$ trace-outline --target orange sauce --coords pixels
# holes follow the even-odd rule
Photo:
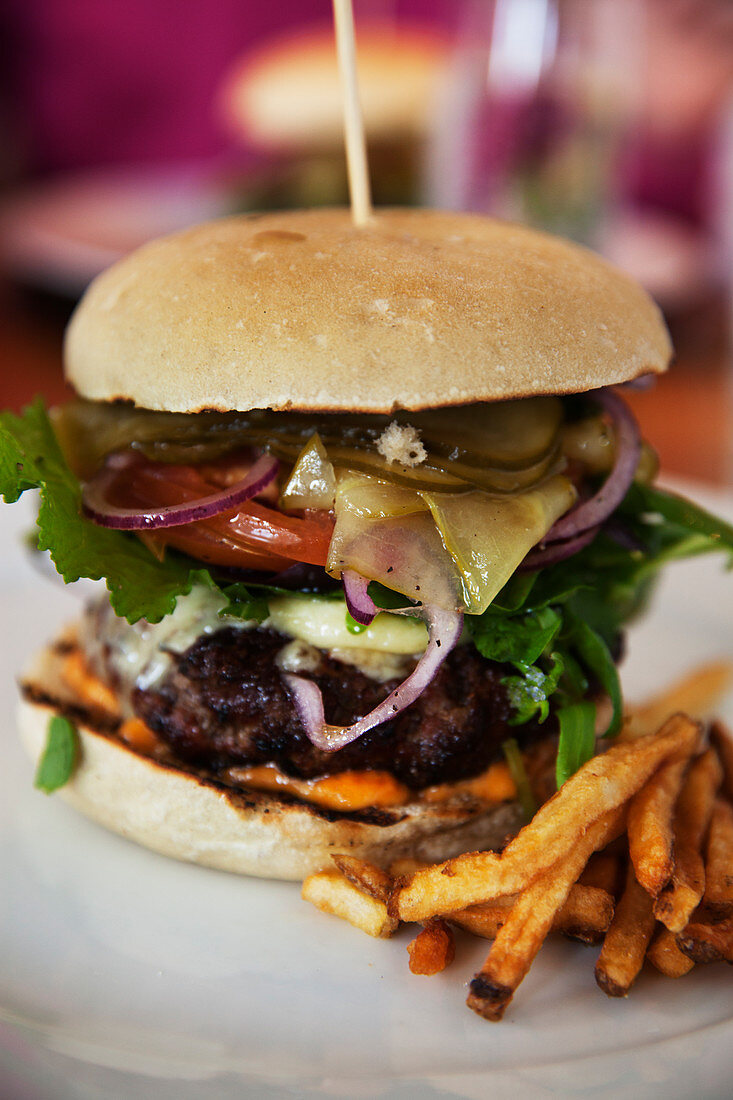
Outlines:
[[[151,755],[159,741],[156,735],[140,718],[133,718],[123,722],[118,731],[120,738],[135,751],[145,755]]]
[[[497,761],[476,777],[451,783],[440,784],[425,789],[421,794],[422,800],[430,802],[441,802],[462,793],[468,794],[488,802],[502,802],[514,799],[518,793],[506,762]]]
[[[119,714],[119,707],[117,697],[114,691],[89,671],[87,663],[80,649],[75,649],[65,658],[64,669],[64,676],[69,686],[87,705],[114,715]]]
[[[410,790],[388,773],[381,771],[347,771],[315,779],[305,780],[287,776],[273,763],[255,766],[231,769],[230,774],[243,784],[256,789],[286,793],[328,809],[346,811],[400,805],[410,800]]]

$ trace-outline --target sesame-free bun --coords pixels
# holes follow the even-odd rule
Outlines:
[[[230,130],[257,149],[268,152],[324,150],[342,146],[344,127],[341,82],[332,23],[284,33],[262,43],[242,57],[226,76],[219,96],[220,111]],[[449,55],[449,41],[435,29],[417,24],[399,25],[372,21],[359,24],[356,46],[360,99],[366,133],[371,140],[400,139],[424,136],[432,122],[440,79],[445,70]]]
[[[75,645],[73,630],[38,654],[23,681],[19,717],[20,736],[30,756],[36,762],[45,747],[49,719],[56,713],[70,717],[77,730],[80,747],[72,779],[57,792],[73,807],[101,825],[163,855],[232,872],[268,878],[297,879],[332,865],[330,855],[343,851],[386,866],[394,859],[410,856],[430,862],[439,861],[466,850],[498,846],[522,824],[518,802],[505,802],[492,805],[469,800],[456,804],[413,803],[392,809],[343,813],[322,810],[307,803],[249,789],[228,787],[212,776],[157,761],[132,750],[116,735],[114,718],[89,709],[68,686],[63,674],[64,662]]]
[[[379,210],[366,228],[355,227],[347,210],[324,209],[225,218],[148,243],[96,278],[74,314],[66,338],[66,376],[82,396],[98,400],[125,399],[145,408],[182,412],[260,408],[389,412],[542,394],[579,392],[665,370],[671,353],[669,338],[658,308],[637,284],[587,249],[541,233],[481,216],[414,209]]]

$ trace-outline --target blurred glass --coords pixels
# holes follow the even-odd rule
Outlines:
[[[631,74],[636,64],[636,5],[628,0],[469,0],[464,4],[463,27],[436,123],[426,175],[429,201],[437,206],[486,212],[540,227],[589,244],[597,244],[614,198],[612,164],[618,139],[630,109]]]

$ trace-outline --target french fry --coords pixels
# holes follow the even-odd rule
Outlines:
[[[398,923],[388,915],[385,903],[368,895],[343,876],[338,870],[327,870],[312,874],[304,880],[302,888],[302,897],[313,904],[322,911],[342,918],[369,935],[379,938],[386,938],[392,935],[396,929]]]
[[[703,896],[704,909],[716,920],[722,920],[733,914],[733,805],[719,798],[714,805],[706,845],[705,868],[705,890]]]
[[[551,928],[583,943],[597,943],[610,925],[614,909],[614,898],[605,890],[597,887],[581,885],[576,883],[571,889],[565,902],[556,914]],[[470,933],[489,939],[495,939],[517,900],[516,895],[498,898],[491,902],[479,904],[449,915],[447,919]]]
[[[411,857],[402,857],[393,861],[389,866],[389,872],[393,879],[410,877],[418,871],[430,866],[428,862],[418,860]]]
[[[667,689],[640,705],[628,709],[619,737],[623,739],[632,739],[652,733],[666,721],[669,715],[681,712],[698,716],[702,719],[710,718],[721,700],[733,685],[733,661],[715,661],[699,667]]]
[[[525,976],[552,926],[553,921],[592,852],[608,843],[622,825],[623,811],[615,808],[593,823],[578,840],[566,858],[530,884],[517,898],[495,940],[484,965],[471,982],[467,1005],[487,1020],[500,1020],[516,989]]]
[[[694,967],[694,961],[682,953],[676,941],[676,936],[663,926],[658,931],[647,951],[647,957],[656,968],[667,977],[676,978],[682,977]]]
[[[733,916],[721,922],[714,924],[697,921],[691,923],[676,937],[677,943],[683,953],[696,962],[703,963],[722,961],[733,962]]]
[[[343,876],[364,893],[386,904],[393,885],[393,879],[388,873],[370,862],[350,855],[338,853],[331,856],[334,863]]]
[[[652,900],[647,892],[636,880],[633,864],[629,862],[625,889],[619,902],[595,967],[595,975],[598,986],[610,997],[626,996],[643,965],[645,954],[655,928],[655,921],[652,909]]]
[[[577,883],[572,887],[568,897],[558,914],[552,927],[567,937],[586,944],[593,944],[599,942],[609,927],[613,917],[615,906],[614,896],[609,892],[598,887],[584,886]]]
[[[506,894],[517,893],[573,852],[587,828],[604,815],[627,802],[669,756],[684,753],[699,737],[699,726],[684,715],[675,715],[654,735],[615,745],[581,767],[535,815],[500,855],[492,852],[468,853],[418,872],[405,884],[398,884],[390,902],[390,913],[404,920],[415,921],[452,912],[482,901]]]
[[[733,802],[733,737],[724,725],[720,721],[715,721],[711,724],[710,733],[710,740],[718,755],[723,771],[722,791],[729,802]]]
[[[691,754],[675,756],[666,761],[633,798],[629,806],[628,833],[629,850],[637,880],[652,897],[656,897],[672,876],[674,867],[672,821],[674,809]]]
[[[610,895],[612,899],[620,895],[623,883],[622,872],[622,855],[620,851],[613,851],[614,845],[601,852],[594,853],[591,857],[579,880],[579,884],[600,889]]]
[[[677,933],[682,931],[702,898],[705,886],[705,872],[701,850],[711,817],[716,793],[722,779],[722,770],[715,750],[709,749],[693,762],[679,796],[674,817],[674,867],[671,880],[658,895],[654,905],[654,915],[671,931]]]
[[[453,960],[455,953],[455,945],[452,931],[445,921],[439,918],[435,918],[427,922],[415,938],[407,947],[409,955],[409,967],[412,973],[423,975],[434,975],[445,969]]]

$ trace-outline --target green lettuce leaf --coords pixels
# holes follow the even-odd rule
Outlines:
[[[37,521],[37,548],[49,551],[56,568],[66,583],[83,578],[106,581],[112,604],[117,614],[133,622],[143,618],[156,623],[174,609],[177,597],[190,591],[195,582],[208,579],[208,573],[186,557],[170,554],[161,562],[133,535],[99,527],[81,514],[81,486],[69,468],[59,447],[42,401],[38,399],[19,417],[7,412],[0,413],[0,493],[7,502],[13,503],[28,489],[40,490],[40,505]]]

